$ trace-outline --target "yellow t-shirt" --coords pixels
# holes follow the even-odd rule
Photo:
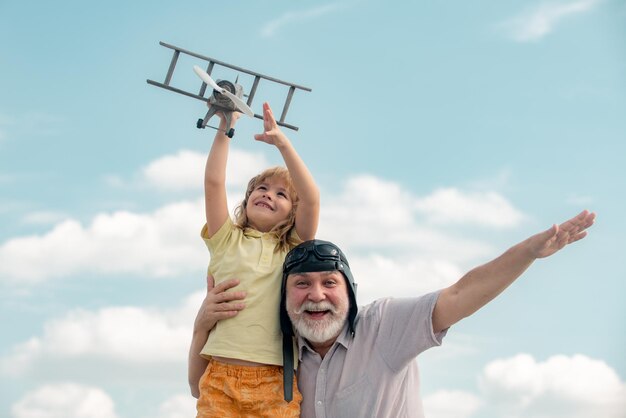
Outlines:
[[[282,265],[288,251],[274,251],[278,241],[271,235],[248,227],[243,231],[235,226],[230,217],[211,238],[207,238],[205,225],[200,233],[210,251],[211,257],[208,271],[214,278],[216,284],[231,278],[238,278],[241,282],[234,290],[248,292],[245,301],[246,307],[235,317],[219,321],[211,333],[201,352],[202,357],[218,356],[274,365],[282,365],[282,335],[279,322],[279,308],[282,277]],[[294,229],[293,235],[300,242]]]

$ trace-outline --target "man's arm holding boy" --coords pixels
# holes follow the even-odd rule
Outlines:
[[[215,286],[212,278],[209,274],[207,277],[207,294],[197,314],[194,324],[188,359],[188,379],[192,396],[198,398],[200,393],[199,388],[199,383],[200,379],[204,373],[209,361],[199,354],[207,340],[210,331],[219,320],[231,318],[237,315],[240,310],[244,309],[245,305],[242,301],[245,297],[246,293],[242,291],[226,291],[240,284],[238,279],[228,279]]]

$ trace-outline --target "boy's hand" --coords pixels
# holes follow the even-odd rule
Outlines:
[[[264,127],[264,133],[254,135],[255,140],[267,143],[273,145],[278,146],[287,141],[286,137],[280,129],[277,124],[273,115],[273,113],[268,103],[266,101],[263,105]]]
[[[230,128],[233,128],[240,117],[241,113],[237,111],[231,111],[231,124]],[[225,129],[226,119],[225,121],[225,116],[223,111],[218,111],[214,114],[220,119],[220,128]],[[211,108],[211,104],[207,102],[207,107]]]

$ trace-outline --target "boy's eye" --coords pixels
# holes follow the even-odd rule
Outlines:
[[[286,193],[282,192],[279,192],[278,195],[279,196],[286,198],[287,198],[287,197]]]

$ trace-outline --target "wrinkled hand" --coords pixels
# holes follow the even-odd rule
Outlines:
[[[545,258],[557,252],[566,246],[583,238],[587,235],[586,229],[593,225],[596,216],[595,213],[585,210],[571,219],[559,225],[554,225],[547,230],[531,237],[526,242],[532,257],[537,258]]]
[[[254,135],[254,138],[258,141],[264,142],[269,144],[278,146],[283,142],[287,140],[286,136],[282,132],[277,124],[272,111],[268,103],[266,101],[263,105],[264,127],[264,133]]]
[[[194,327],[197,329],[203,329],[209,331],[216,325],[219,320],[227,319],[236,316],[238,312],[245,308],[245,303],[241,302],[246,296],[246,292],[240,291],[226,291],[240,284],[238,279],[229,279],[215,286],[213,277],[207,274],[207,294],[201,305],[195,320]]]

